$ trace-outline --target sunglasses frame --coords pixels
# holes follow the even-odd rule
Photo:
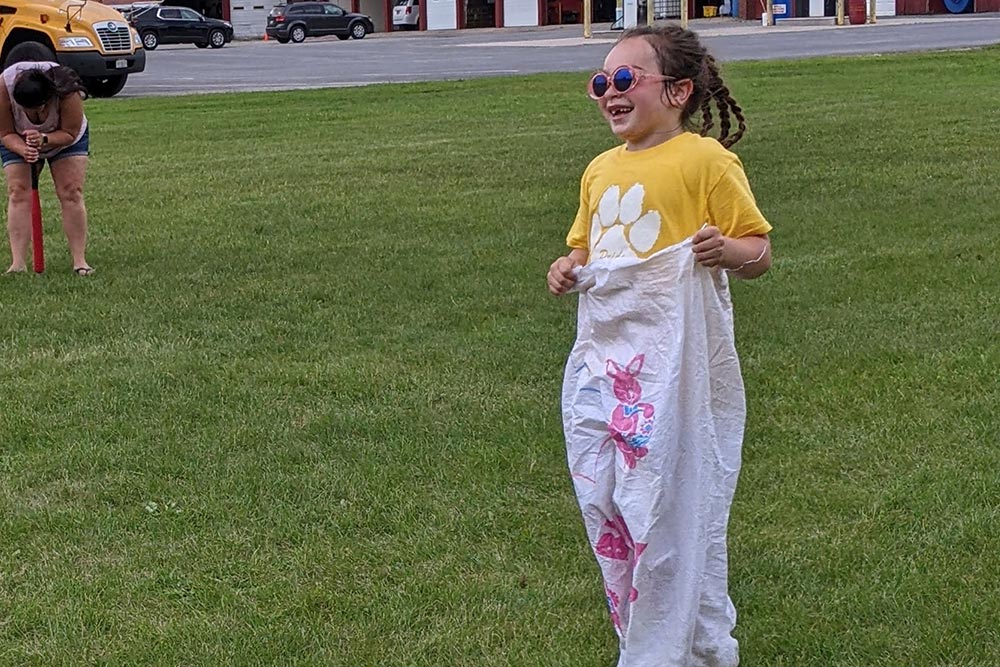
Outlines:
[[[592,100],[599,101],[612,89],[619,93],[624,94],[634,89],[645,79],[670,82],[679,81],[674,77],[646,72],[633,66],[623,65],[614,69],[610,74],[602,70],[595,72],[588,81],[587,89],[588,95]],[[615,78],[618,73],[623,71],[628,72],[632,77],[632,81],[625,90],[620,90],[615,84]],[[601,95],[597,95],[594,85],[597,78],[602,76],[606,78],[607,87]]]

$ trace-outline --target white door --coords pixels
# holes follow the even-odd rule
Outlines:
[[[263,37],[266,25],[268,14],[274,5],[283,4],[280,0],[231,0],[231,19],[234,29],[234,36],[238,38],[244,38]]]
[[[457,11],[456,2],[462,0],[428,0],[426,4],[427,12],[427,30],[450,29],[457,29]]]
[[[538,2],[535,0],[505,0],[504,5],[504,15],[503,19],[505,27],[539,26],[538,7]]]

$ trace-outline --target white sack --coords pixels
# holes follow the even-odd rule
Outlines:
[[[735,667],[738,662],[737,643],[732,634],[737,615],[727,593],[726,525],[739,470],[745,413],[744,389],[734,343],[732,311],[726,274],[695,264],[690,239],[645,259],[596,260],[579,270],[578,334],[565,371],[562,401],[568,460],[588,536],[602,572],[611,616],[620,639],[619,667]]]

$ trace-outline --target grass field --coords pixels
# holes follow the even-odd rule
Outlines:
[[[328,665],[358,667],[610,667],[616,644],[566,471],[558,402],[561,369],[573,337],[575,302],[548,297],[543,279],[576,210],[578,179],[589,159],[614,143],[584,91],[585,74],[321,91],[88,102],[93,149],[88,190],[93,278],[72,277],[50,182],[43,186],[49,273],[0,280],[0,665]],[[1000,272],[997,267],[1000,48],[930,55],[733,64],[724,71],[752,126],[738,148],[764,212],[774,223],[775,266],[765,278],[733,288],[750,411],[743,472],[731,524],[732,595],[741,614],[738,631],[747,667],[984,667],[1000,664],[1000,417]]]

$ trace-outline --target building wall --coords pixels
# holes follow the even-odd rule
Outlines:
[[[895,16],[901,3],[919,3],[925,7],[928,0],[876,0],[876,17]],[[826,0],[809,0],[808,9],[808,17],[824,17],[826,9]],[[760,20],[761,16],[759,5],[756,11],[752,11],[753,3],[745,2],[739,6],[740,14],[743,18]],[[794,0],[772,0],[776,4],[782,4],[795,5]],[[848,0],[844,0],[845,23],[846,21]],[[925,11],[913,11],[912,13],[928,13]],[[984,0],[975,0],[979,3]],[[992,0],[999,3],[999,0]],[[867,4],[871,0],[866,0]]]
[[[375,32],[383,32],[387,30],[391,30],[391,10],[387,8],[387,4],[386,0],[358,0],[358,12],[370,16],[374,25]],[[350,0],[333,0],[349,11],[352,11]]]
[[[453,29],[457,28],[457,21],[456,0],[426,0],[427,22],[427,30],[448,29]]]
[[[943,0],[895,0],[896,9],[898,14],[946,14],[950,13],[944,4]],[[979,13],[986,12],[1000,12],[1000,0],[973,0],[973,7],[970,11]]]
[[[273,7],[280,4],[285,4],[288,0],[224,0],[223,9],[229,8],[229,19],[233,24],[235,37],[244,39],[263,38],[268,14]],[[386,31],[387,21],[391,21],[391,14],[386,6],[387,0],[332,0],[348,11],[354,11],[370,15],[376,32]],[[177,0],[167,0],[172,2]]]
[[[503,24],[505,27],[528,26],[539,26],[538,5],[537,0],[504,0],[503,5]]]
[[[938,14],[947,13],[943,0],[895,0],[895,7],[897,15],[915,15]]]
[[[275,5],[282,4],[281,0],[228,0],[230,8],[230,20],[234,28],[234,34],[236,38],[248,38],[263,37],[269,12]]]

